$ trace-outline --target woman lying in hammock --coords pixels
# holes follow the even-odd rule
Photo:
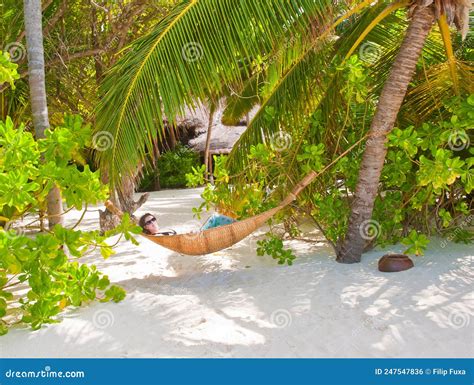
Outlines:
[[[145,213],[140,219],[138,224],[142,227],[144,233],[146,234],[159,236],[174,235],[177,233],[174,230],[161,232],[159,229],[158,222],[155,216],[149,213]],[[235,222],[234,219],[224,215],[213,213],[201,228],[200,231],[229,224]]]

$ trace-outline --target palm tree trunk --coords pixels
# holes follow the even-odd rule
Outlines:
[[[173,125],[170,130],[169,133],[169,137],[168,146],[169,150],[173,150],[176,148],[176,144],[177,142],[175,130],[176,129]]]
[[[156,161],[154,164],[155,169],[155,173],[153,189],[154,191],[158,191],[161,190],[160,176],[159,169]],[[154,144],[153,149],[154,155],[154,159],[159,159],[160,155],[160,150],[157,139],[152,143]]]
[[[137,175],[133,175],[135,176],[124,176],[122,179],[120,188],[116,190],[118,198],[119,206],[122,211],[129,213],[131,217],[135,211],[136,211],[145,203],[149,196],[149,193],[145,193],[141,195],[138,201],[134,201],[134,195],[136,188]],[[137,174],[140,172],[140,167],[137,171]]]
[[[92,46],[95,50],[100,48],[98,33],[98,22],[97,11],[93,5],[91,8],[91,32]],[[100,53],[94,56],[95,78],[96,76],[97,86],[99,86],[103,76],[103,72],[102,65],[100,59]]]
[[[373,120],[371,125],[367,142],[359,172],[359,176],[354,198],[352,204],[348,228],[345,237],[337,251],[337,262],[352,263],[359,262],[365,247],[372,236],[377,234],[367,234],[367,228],[372,227],[377,232],[378,228],[376,223],[370,223],[381,174],[387,150],[385,144],[389,132],[393,129],[396,119],[414,72],[425,42],[435,20],[434,8],[418,6],[413,15],[399,52],[392,66],[390,74],[383,88]]]
[[[210,147],[212,131],[213,123],[214,119],[215,107],[213,103],[211,103],[209,113],[209,119],[207,131],[207,132],[204,155],[205,169],[205,180],[208,181],[210,177],[211,174],[210,169]]]
[[[41,0],[24,0],[24,10],[25,30],[28,59],[28,66],[30,93],[30,98],[35,132],[37,140],[45,137],[45,130],[49,128],[48,109],[47,104],[45,84],[44,54],[43,45],[42,16]],[[56,224],[62,223],[62,201],[60,191],[57,187],[53,187],[49,193],[47,199],[47,210],[50,228]]]

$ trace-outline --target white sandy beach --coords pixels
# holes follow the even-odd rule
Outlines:
[[[138,247],[126,242],[120,244],[117,254],[104,261],[99,255],[87,259],[128,291],[127,298],[120,303],[94,303],[65,313],[62,323],[44,326],[41,330],[33,332],[25,328],[16,328],[0,339],[0,357],[424,357],[471,357],[473,353],[473,321],[474,309],[472,260],[474,253],[472,245],[452,244],[442,248],[440,240],[434,239],[424,257],[413,257],[415,268],[404,272],[387,274],[377,271],[377,259],[387,251],[402,252],[405,246],[397,246],[364,254],[361,264],[343,265],[335,262],[333,250],[326,243],[289,242],[298,257],[293,266],[280,266],[270,257],[256,256],[256,243],[263,230],[229,249],[206,256],[194,257],[179,255],[142,238]],[[179,232],[198,228],[198,222],[192,218],[191,207],[198,207],[200,189],[164,191],[153,193],[141,212],[149,211],[159,214],[161,226],[174,228]],[[90,212],[86,217],[84,228],[98,228],[98,212]],[[70,213],[67,220],[73,223],[80,213]]]

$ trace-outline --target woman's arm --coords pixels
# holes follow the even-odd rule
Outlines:
[[[154,235],[159,236],[164,236],[175,235],[177,234],[176,231],[172,230],[168,231],[160,232],[154,234]]]

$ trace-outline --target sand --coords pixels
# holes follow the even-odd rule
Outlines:
[[[122,303],[92,303],[84,307],[70,310],[62,316],[62,323],[45,326],[34,332],[25,327],[17,327],[1,338],[0,357],[469,357],[473,355],[473,323],[474,305],[472,288],[473,276],[471,264],[474,253],[473,246],[449,243],[446,248],[440,239],[433,239],[425,256],[414,258],[414,269],[398,273],[382,273],[377,270],[377,259],[387,251],[400,252],[405,248],[399,245],[365,254],[360,264],[346,265],[336,263],[332,249],[324,242],[309,243],[302,241],[286,242],[298,257],[293,266],[280,266],[273,259],[256,255],[256,241],[262,237],[264,229],[231,248],[208,256],[193,257],[180,255],[162,248],[142,238],[138,247],[126,242],[120,243],[117,254],[105,261],[98,255],[87,258],[129,293]],[[199,206],[201,189],[159,191],[153,194],[141,212],[149,211],[159,213],[161,226],[183,231],[199,228],[201,221],[193,220],[191,208]],[[97,228],[98,212],[89,212],[82,228]],[[71,212],[66,219],[71,223],[80,216],[78,212]]]

